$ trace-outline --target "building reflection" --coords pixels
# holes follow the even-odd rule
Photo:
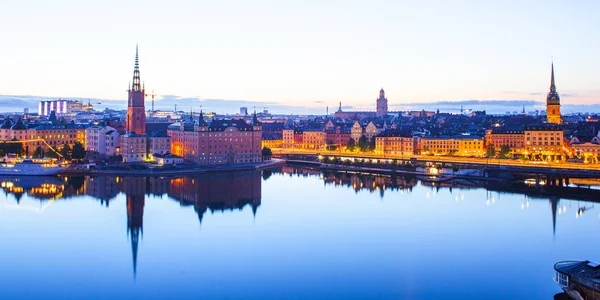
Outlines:
[[[193,206],[198,215],[198,218],[201,223],[206,211],[210,211],[241,210],[247,205],[251,207],[253,215],[256,215],[257,210],[261,203],[261,172],[249,171],[247,172],[234,172],[205,174],[194,176],[189,176],[172,179],[168,187],[168,194],[169,198],[176,200],[183,206]]]
[[[237,172],[211,173],[179,177],[126,177],[105,175],[81,177],[66,177],[0,176],[0,187],[6,195],[13,195],[19,207],[23,197],[35,199],[48,204],[59,199],[74,199],[78,196],[88,196],[107,208],[112,202],[125,196],[125,206],[127,214],[126,228],[131,250],[133,276],[137,276],[138,258],[143,231],[145,202],[149,196],[167,197],[183,206],[192,206],[196,212],[200,224],[208,211],[242,211],[248,206],[255,217],[261,204],[261,186],[263,181],[268,181],[274,175],[296,177],[312,177],[322,181],[325,187],[338,187],[349,188],[357,192],[361,191],[376,192],[383,198],[386,192],[412,193],[417,185],[424,187],[427,192],[427,197],[433,197],[441,191],[458,189],[459,193],[454,193],[456,201],[464,200],[467,189],[486,189],[486,199],[487,206],[500,201],[500,194],[522,194],[524,198],[516,207],[523,209],[530,206],[530,200],[540,199],[548,202],[551,210],[552,231],[555,236],[558,215],[568,213],[574,217],[580,218],[594,206],[594,202],[600,201],[600,190],[589,188],[561,187],[539,187],[528,185],[522,182],[498,181],[476,181],[460,179],[439,182],[422,180],[418,177],[407,175],[392,176],[363,173],[333,172],[324,172],[314,167],[301,167],[287,165],[268,170]],[[565,202],[561,205],[561,199],[578,200],[582,202]],[[569,208],[576,204],[578,208]]]

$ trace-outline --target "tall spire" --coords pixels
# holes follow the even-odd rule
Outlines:
[[[550,91],[552,92],[556,92],[555,80],[554,71],[553,63],[552,61],[551,68],[551,82]]]
[[[132,91],[141,91],[140,78],[139,65],[138,46],[136,43],[136,52],[133,77]]]

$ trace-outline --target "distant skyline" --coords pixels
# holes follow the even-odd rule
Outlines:
[[[299,4],[279,1],[188,1],[131,3],[111,0],[95,3],[59,0],[54,2],[36,1],[8,1],[0,12],[0,27],[9,29],[2,33],[5,43],[0,49],[0,95],[27,95],[82,99],[126,100],[127,85],[132,78],[135,45],[139,43],[141,76],[148,92],[156,91],[158,108],[177,98],[183,106],[194,105],[193,99],[233,99],[212,108],[205,104],[206,110],[234,112],[238,103],[248,103],[248,107],[266,105],[273,112],[290,107],[297,113],[336,111],[339,103],[348,108],[374,110],[379,88],[384,87],[391,109],[429,103],[444,103],[451,109],[453,101],[478,100],[509,100],[543,102],[550,84],[550,61],[554,57],[557,87],[563,105],[576,109],[579,104],[595,106],[600,98],[600,21],[596,16],[600,3],[593,1],[568,2],[564,1],[506,1],[490,4],[477,1],[399,1],[395,2],[303,1]]]

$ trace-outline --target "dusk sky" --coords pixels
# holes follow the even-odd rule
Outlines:
[[[373,110],[379,89],[384,87],[391,106],[406,103],[471,100],[544,100],[549,87],[551,57],[554,57],[557,85],[563,104],[596,104],[600,96],[600,1],[498,1],[492,5],[487,1],[142,1],[23,1],[3,1],[0,16],[3,43],[0,49],[0,95],[27,95],[71,98],[126,99],[127,84],[131,80],[136,42],[139,46],[141,76],[148,91],[154,89],[158,95],[177,96],[185,98],[241,100],[311,108],[337,108],[338,102],[348,106]]]

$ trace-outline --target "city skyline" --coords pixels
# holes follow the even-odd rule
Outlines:
[[[250,5],[241,2],[229,7],[225,4],[203,3],[164,7],[151,3],[140,6],[110,2],[94,8],[85,4],[69,5],[71,15],[60,10],[67,2],[27,6],[11,2],[2,15],[0,25],[14,29],[6,36],[15,43],[0,50],[0,65],[4,71],[0,76],[0,95],[27,95],[112,101],[123,100],[135,43],[140,43],[140,56],[147,90],[156,90],[158,107],[172,99],[220,101],[233,112],[240,101],[248,106],[291,107],[324,113],[326,106],[332,112],[340,101],[348,109],[374,109],[377,90],[382,87],[387,91],[391,111],[403,105],[476,100],[503,100],[534,101],[542,106],[548,89],[551,57],[555,57],[556,81],[563,105],[594,104],[600,91],[597,87],[600,77],[595,72],[600,66],[593,58],[600,46],[594,34],[598,30],[589,6],[575,7],[560,3],[550,6],[542,1],[513,5],[507,3],[490,5],[471,3],[470,8],[442,3],[418,4],[399,3],[382,6],[377,3],[336,5],[332,2],[322,4],[304,3],[299,7],[289,4],[261,2]],[[142,16],[131,21],[129,14],[139,9]],[[146,16],[160,15],[162,23]]]

